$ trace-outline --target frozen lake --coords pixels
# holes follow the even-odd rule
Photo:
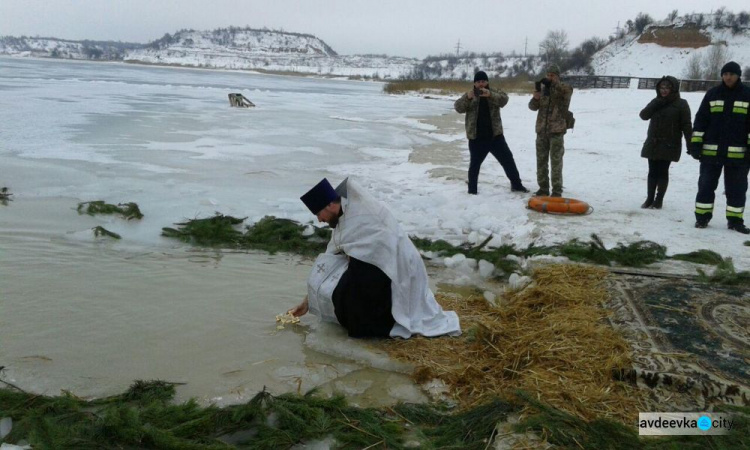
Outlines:
[[[528,195],[513,193],[498,163],[489,157],[481,169],[478,196],[466,196],[465,177],[468,161],[462,116],[453,112],[453,99],[384,95],[379,83],[111,64],[0,58],[0,184],[16,194],[7,206],[0,205],[0,364],[19,386],[50,394],[66,388],[82,396],[121,392],[135,378],[158,378],[185,383],[178,395],[225,402],[249,398],[265,385],[273,392],[321,387],[344,391],[363,403],[375,403],[384,397],[409,398],[414,392],[403,375],[368,368],[396,369],[387,362],[366,355],[336,329],[317,328],[314,319],[304,318],[310,328],[277,332],[274,317],[303,298],[310,262],[293,256],[223,252],[195,248],[160,236],[161,228],[186,219],[222,213],[255,221],[268,214],[306,222],[313,219],[298,197],[325,176],[335,184],[352,174],[390,207],[410,235],[477,243],[492,233],[493,244],[546,245],[597,234],[607,246],[649,239],[667,246],[669,255],[708,248],[734,260],[737,269],[750,270],[748,237],[725,229],[723,183],[717,191],[714,221],[703,231],[692,227],[699,164],[686,156],[670,170],[670,185],[662,211],[639,209],[645,197],[647,164],[639,155],[648,124],[637,115],[656,93],[632,89],[575,91],[571,106],[577,118],[575,130],[566,136],[565,195],[589,202],[595,209],[592,215],[572,217],[544,215],[526,209]],[[526,187],[535,190],[534,113],[527,109],[529,95],[513,95],[502,113],[504,129]],[[137,223],[106,216],[79,216],[75,210],[78,201],[137,202],[146,218]],[[250,109],[229,108],[226,94],[240,91],[258,106]],[[100,225],[123,236],[122,240],[95,239],[90,228]],[[704,93],[684,93],[694,115]],[[447,281],[471,282],[472,274],[447,272]]]
[[[312,220],[297,197],[324,176],[331,177],[330,166],[372,159],[387,149],[403,153],[427,139],[414,133],[421,125],[409,116],[435,114],[446,105],[411,97],[383,96],[382,84],[138,66],[1,58],[0,73],[0,186],[9,186],[15,199],[0,209],[0,365],[6,365],[6,374],[28,389],[54,394],[66,388],[80,395],[102,395],[122,391],[132,380],[158,378],[188,384],[178,389],[180,396],[222,401],[241,401],[266,386],[274,392],[324,385],[347,392],[365,403],[378,403],[393,387],[409,390],[404,375],[372,370],[347,358],[328,356],[302,345],[304,332],[287,329],[277,333],[274,317],[299,302],[306,293],[305,283],[311,262],[290,256],[200,250],[159,236],[161,228],[187,218],[210,216],[216,211],[254,221],[266,214]],[[146,218],[129,222],[114,217],[77,215],[77,202],[102,199],[110,203],[137,202]],[[241,92],[258,106],[253,109],[230,109],[227,98],[229,92]],[[90,229],[98,224],[123,236],[122,240],[95,239]],[[329,351],[325,333],[318,333],[319,349]],[[333,331],[329,341],[346,341]]]

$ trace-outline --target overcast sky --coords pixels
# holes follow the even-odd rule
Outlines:
[[[550,30],[566,30],[571,49],[592,36],[605,38],[641,11],[658,20],[664,19],[670,11],[677,9],[680,15],[690,12],[710,12],[722,6],[733,12],[750,11],[748,0],[721,0],[717,2],[693,0],[634,0],[610,1],[562,0],[553,1],[483,0],[422,0],[90,0],[0,0],[0,35],[57,37],[68,39],[115,40],[145,43],[184,28],[203,30],[231,26],[247,26],[313,34],[323,40],[340,54],[373,53],[415,57],[455,52],[460,40],[461,51],[523,53],[526,45],[529,53],[536,53],[539,43]]]

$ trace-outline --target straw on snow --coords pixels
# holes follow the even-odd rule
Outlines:
[[[629,346],[607,323],[607,312],[601,305],[609,296],[603,282],[608,273],[604,269],[579,265],[563,264],[543,267],[533,273],[534,284],[519,293],[509,295],[496,307],[489,304],[480,296],[461,297],[457,295],[438,294],[438,300],[444,308],[458,313],[465,334],[454,338],[416,338],[408,340],[391,340],[380,343],[392,357],[408,361],[417,366],[413,377],[421,383],[438,377],[450,386],[453,395],[462,407],[471,407],[496,396],[507,397],[519,389],[532,393],[538,399],[583,418],[608,417],[631,422],[644,406],[645,394],[630,386],[613,380],[612,371],[631,366]]]

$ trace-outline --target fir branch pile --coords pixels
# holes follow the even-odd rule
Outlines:
[[[101,226],[97,226],[92,229],[94,233],[95,237],[99,237],[103,236],[106,237],[110,237],[118,240],[122,237],[118,234],[110,231]]]
[[[260,250],[266,251],[270,253],[285,252],[311,256],[324,252],[331,234],[329,229],[314,227],[312,234],[306,235],[307,226],[292,220],[266,216],[253,225],[246,226],[244,232],[238,230],[237,226],[243,223],[246,218],[237,218],[217,213],[213,218],[195,219],[176,224],[179,228],[164,227],[161,234],[166,237],[175,238],[195,245]]]
[[[574,262],[611,266],[615,265],[638,268],[669,259],[716,266],[715,272],[709,275],[702,269],[698,269],[697,281],[731,285],[750,285],[750,272],[746,271],[736,272],[731,258],[724,258],[714,251],[703,249],[692,252],[667,256],[666,247],[651,241],[639,241],[626,245],[619,243],[615,247],[608,249],[596,234],[592,234],[589,243],[575,239],[561,244],[545,246],[536,246],[532,244],[524,249],[519,249],[512,245],[505,245],[495,248],[485,248],[492,236],[477,246],[463,245],[455,246],[443,240],[433,240],[411,236],[412,241],[419,250],[436,253],[440,257],[449,257],[459,253],[469,258],[488,261],[506,275],[521,269],[517,261],[508,256],[527,257],[545,255],[565,257]]]
[[[666,247],[650,241],[640,241],[625,245],[621,243],[608,250],[597,234],[592,234],[590,242],[583,242],[577,239],[561,244],[545,246],[536,246],[532,244],[525,249],[518,249],[513,245],[503,245],[497,248],[485,249],[488,239],[476,247],[471,247],[466,245],[454,246],[443,240],[433,241],[412,236],[411,239],[420,250],[436,252],[441,256],[452,256],[458,253],[464,254],[467,258],[482,259],[492,263],[501,268],[514,268],[514,262],[505,260],[509,256],[528,257],[542,255],[563,256],[575,262],[584,262],[610,266],[614,264],[631,267],[642,267],[666,259]]]
[[[512,428],[519,433],[533,431],[558,448],[593,449],[727,449],[749,448],[746,433],[734,432],[724,436],[673,436],[640,440],[636,429],[609,419],[584,420],[546,405],[523,392],[517,392],[512,403],[495,399],[467,410],[451,412],[441,405],[400,404],[384,408],[360,408],[348,405],[343,397],[321,398],[314,391],[304,395],[288,394],[275,396],[263,390],[247,403],[219,408],[212,406],[202,407],[193,400],[180,404],[173,404],[174,384],[162,381],[137,381],[123,394],[95,400],[83,400],[67,392],[58,397],[31,394],[17,389],[0,389],[0,418],[13,418],[12,430],[1,441],[13,444],[29,444],[35,449],[108,449],[112,448],[190,450],[265,449],[288,449],[300,444],[326,440],[336,449],[403,449],[407,448],[481,450],[489,448],[499,438],[497,427],[525,405],[534,412]],[[732,414],[736,431],[746,430],[750,424],[750,408],[724,406],[723,410]]]
[[[78,214],[89,214],[87,215],[105,214],[109,215],[114,214],[118,214],[128,220],[135,219],[139,220],[144,217],[137,204],[133,202],[123,203],[116,205],[112,204],[108,204],[101,200],[98,201],[82,202],[78,204],[77,208]]]

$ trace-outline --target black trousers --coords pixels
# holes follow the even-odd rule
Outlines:
[[[649,168],[648,177],[650,179],[657,180],[661,179],[668,180],[669,178],[669,168],[672,162],[668,160],[660,160],[648,159]]]
[[[343,274],[333,294],[334,311],[338,321],[348,332],[350,337],[388,337],[395,322],[391,310],[392,302],[390,278],[376,266],[350,257],[347,271]]]
[[[489,152],[495,157],[504,169],[506,175],[514,188],[523,186],[511,151],[503,135],[500,135],[491,140],[469,140],[470,164],[468,174],[468,192],[475,195],[477,191],[478,178],[481,166]]]
[[[701,162],[700,167],[700,174],[698,184],[698,192],[696,198],[696,220],[707,222],[713,217],[713,206],[715,198],[715,191],[718,186],[719,179],[723,169],[724,175],[724,184],[727,201],[727,219],[730,223],[735,222],[744,223],[742,215],[744,211],[748,186],[748,174],[750,170],[750,165],[735,165],[715,163]]]

